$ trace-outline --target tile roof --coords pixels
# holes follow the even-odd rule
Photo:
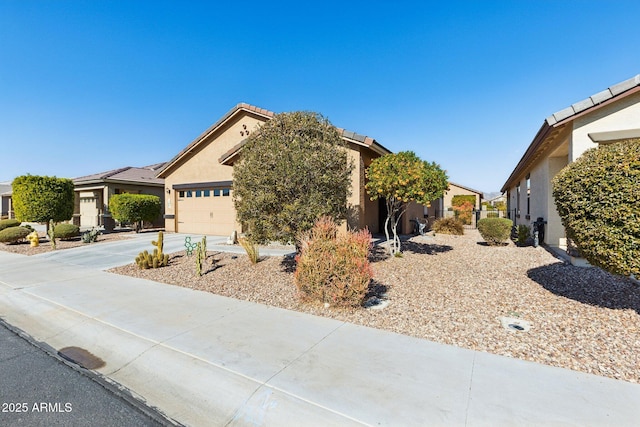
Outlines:
[[[1,183],[0,184],[0,195],[8,195],[12,194],[12,187],[11,182],[3,182]]]
[[[502,192],[507,191],[510,186],[537,157],[546,140],[554,137],[565,125],[583,114],[587,114],[597,110],[604,106],[638,92],[640,92],[640,74],[610,87],[551,115],[544,120],[542,125],[520,160],[501,189]]]
[[[481,196],[481,198],[484,198],[484,193],[481,191],[470,188],[470,187],[455,183],[456,182],[449,181],[449,184],[452,185],[456,186],[463,189],[477,194]]]
[[[239,111],[246,111],[263,116],[267,120],[275,116],[274,112],[245,103],[239,103],[229,111],[182,150],[172,159],[168,162],[157,172],[157,176],[160,176],[175,164],[183,157],[189,153],[198,145],[231,117]],[[382,154],[391,153],[388,149],[379,144],[375,139],[340,128],[336,128],[343,138],[359,144],[368,146]],[[244,144],[243,140],[222,156],[219,161],[223,163],[233,157]]]
[[[125,167],[104,172],[80,177],[73,179],[74,184],[80,184],[101,181],[122,181],[134,183],[163,185],[164,180],[156,177],[156,171],[166,163],[159,163],[144,167]]]
[[[546,119],[546,122],[550,125],[554,125],[559,122],[570,118],[575,115],[598,105],[623,93],[640,85],[640,74],[639,74],[631,78],[610,87],[570,106],[553,114]]]

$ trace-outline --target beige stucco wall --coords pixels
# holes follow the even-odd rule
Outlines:
[[[167,231],[179,231],[179,214],[176,210],[178,191],[172,189],[174,185],[208,182],[232,181],[233,175],[233,166],[219,164],[220,157],[246,138],[246,130],[254,130],[264,122],[263,118],[246,113],[230,118],[229,122],[223,125],[199,145],[198,151],[183,160],[163,174],[165,181],[165,188],[170,190],[170,194],[166,197],[165,208],[166,215],[174,217],[165,219],[165,227]],[[354,168],[351,181],[351,194],[347,201],[350,214],[347,221],[341,225],[343,229],[356,229],[368,227],[372,233],[378,232],[378,206],[376,201],[370,201],[364,188],[366,176],[365,172],[371,161],[377,155],[367,148],[354,144],[349,144],[348,157],[353,162]],[[236,222],[236,231],[241,232],[241,225]]]
[[[232,181],[233,166],[219,164],[220,157],[246,138],[246,130],[253,131],[265,121],[261,118],[247,113],[233,118],[214,132],[198,147],[198,151],[188,156],[179,163],[179,167],[173,168],[165,176],[165,188],[170,191],[165,202],[165,213],[174,217],[165,219],[165,230],[170,231],[176,231],[176,226],[179,219],[176,210],[176,204],[178,200],[178,192],[173,189],[173,185],[208,182]],[[241,226],[236,223],[236,231],[241,232]]]
[[[480,202],[481,202],[479,194],[467,189],[458,186],[452,183],[449,183],[449,190],[444,193],[443,198],[443,206],[445,210],[452,206],[452,200],[454,196],[459,195],[475,195],[476,201],[475,208],[478,209],[480,208]]]
[[[569,152],[569,162],[574,161],[587,150],[591,148],[597,147],[597,143],[592,142],[588,135],[590,133],[634,129],[640,127],[640,93],[637,93],[619,101],[601,108],[591,114],[576,118],[574,124],[571,144]]]
[[[564,238],[564,229],[561,224],[553,199],[552,192],[551,180],[567,163],[567,155],[554,157],[543,156],[529,169],[530,179],[530,210],[527,216],[527,200],[526,173],[520,177],[520,213],[515,212],[515,217],[511,218],[516,226],[523,224],[529,226],[533,232],[532,224],[539,216],[548,222],[545,228],[545,242],[551,246],[559,246],[559,239]],[[517,208],[517,193],[515,185],[509,191],[509,210],[512,214]]]

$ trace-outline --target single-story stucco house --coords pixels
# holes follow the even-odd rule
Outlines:
[[[474,196],[475,198],[474,209],[479,210],[481,209],[481,204],[484,197],[483,192],[450,181],[448,190],[438,199],[431,202],[431,204],[426,211],[429,219],[429,223],[432,225],[435,220],[439,218],[454,216],[455,214],[452,203],[453,197],[457,195]]]
[[[555,113],[547,118],[502,188],[502,192],[507,192],[508,212],[516,225],[523,224],[530,226],[539,217],[546,221],[545,243],[552,247],[566,248],[565,233],[552,196],[551,180],[561,169],[581,156],[586,150],[606,144],[640,137],[640,74],[635,77],[614,85],[605,90]]]
[[[165,208],[165,227],[166,231],[215,235],[230,235],[233,231],[242,232],[242,226],[237,222],[233,199],[233,164],[239,158],[244,141],[248,135],[274,116],[273,112],[240,102],[182,150],[158,172],[157,177],[163,179],[166,191]],[[348,205],[351,213],[345,225],[353,229],[367,228],[373,233],[382,232],[386,215],[384,201],[371,201],[365,190],[365,170],[375,158],[391,152],[372,138],[342,129],[338,129],[348,148],[349,158],[353,160],[355,167],[352,173],[352,187]],[[424,206],[413,203],[398,228],[409,233],[413,226],[409,220],[415,216],[424,217]]]
[[[156,173],[165,163],[159,163],[143,167],[126,167],[81,177],[73,179],[75,194],[75,203],[73,223],[81,227],[103,227],[107,230],[112,230],[115,225],[115,221],[111,216],[108,208],[111,195],[126,193],[155,195],[159,196],[164,207],[164,180],[156,177]],[[154,225],[162,227],[164,225],[162,215]]]

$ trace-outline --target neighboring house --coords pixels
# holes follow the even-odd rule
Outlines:
[[[239,158],[244,142],[248,135],[274,116],[273,112],[250,105],[242,103],[237,105],[174,157],[156,175],[164,179],[167,196],[165,206],[165,230],[178,232],[217,235],[229,235],[234,231],[242,232],[242,226],[237,222],[233,199],[233,164]],[[371,138],[338,128],[343,140],[347,143],[349,156],[354,162],[355,167],[352,173],[352,193],[348,201],[350,213],[346,226],[350,228],[367,228],[373,233],[381,232],[386,215],[384,201],[370,201],[365,191],[365,170],[375,158],[391,152]],[[409,217],[403,219],[402,230],[412,230]],[[414,208],[422,213],[422,205]]]
[[[640,74],[632,78],[611,87],[552,115],[546,119],[521,159],[500,191],[507,192],[508,210],[516,225],[522,224],[529,225],[539,217],[546,221],[545,242],[552,247],[566,248],[565,232],[556,209],[552,195],[551,180],[562,169],[582,155],[588,149],[627,139],[640,137]]]
[[[495,206],[499,203],[505,203],[506,205],[506,195],[504,194],[499,194],[482,201],[484,202],[482,203],[486,202],[487,205],[496,207]]]
[[[156,177],[156,173],[165,163],[160,163],[140,168],[136,167],[126,167],[73,179],[75,192],[75,203],[73,223],[81,227],[103,227],[107,230],[114,229],[115,221],[111,216],[108,209],[110,197],[115,194],[129,193],[138,194],[147,194],[159,196],[164,207],[164,180]],[[163,226],[162,215],[154,225]]]
[[[0,192],[1,204],[0,219],[14,218],[13,210],[12,205],[12,187],[10,182],[2,182],[0,185]]]
[[[445,192],[443,196],[438,199],[433,201],[427,212],[430,222],[433,222],[435,219],[454,215],[452,204],[453,197],[457,195],[474,195],[476,200],[474,206],[475,209],[479,210],[481,206],[481,202],[484,196],[482,192],[453,182],[449,182],[449,189]]]

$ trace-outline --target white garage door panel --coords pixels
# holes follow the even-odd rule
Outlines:
[[[195,197],[178,199],[178,232],[187,233],[217,235],[229,235],[235,228],[235,213],[233,205],[233,201],[230,196],[220,197]]]

